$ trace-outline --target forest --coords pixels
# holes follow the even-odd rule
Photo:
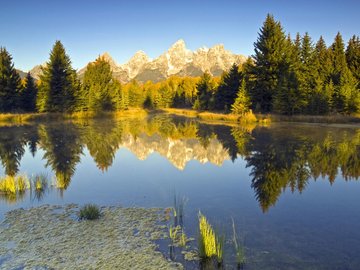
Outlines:
[[[22,80],[14,66],[11,55],[4,47],[0,47],[0,113],[50,112],[93,112],[126,110],[130,108],[160,109],[165,108],[186,108],[204,111],[212,111],[242,115],[252,112],[261,113],[274,113],[288,115],[302,114],[317,115],[340,114],[348,115],[360,113],[360,36],[352,36],[346,46],[340,32],[336,35],[332,44],[327,46],[322,36],[315,42],[307,33],[293,37],[286,33],[281,24],[269,13],[258,33],[258,37],[254,44],[254,54],[239,66],[235,64],[220,77],[214,77],[206,71],[201,77],[171,77],[164,81],[156,83],[149,81],[142,84],[134,80],[126,84],[121,83],[113,77],[109,63],[100,57],[89,64],[83,78],[79,78],[61,41],[56,41],[50,53],[49,60],[43,68],[39,80],[35,80],[30,73]]]

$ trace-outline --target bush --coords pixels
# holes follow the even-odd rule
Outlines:
[[[79,214],[79,219],[82,220],[84,219],[88,220],[92,220],[99,219],[100,215],[101,215],[100,210],[98,206],[93,204],[87,204],[81,208]]]

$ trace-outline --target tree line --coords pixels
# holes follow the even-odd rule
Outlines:
[[[286,34],[280,22],[275,20],[269,13],[265,20],[254,45],[254,55],[241,65],[234,65],[219,78],[205,72],[200,78],[180,77],[175,76],[158,83],[148,82],[141,84],[134,80],[126,84],[121,83],[113,76],[109,62],[101,57],[88,64],[84,77],[80,80],[71,65],[71,61],[60,41],[56,41],[51,51],[49,60],[43,68],[39,80],[35,82],[29,72],[23,81],[13,66],[11,55],[4,48],[0,48],[0,112],[49,112],[106,111],[125,110],[132,107],[141,107],[149,109],[173,108],[189,108],[240,114],[245,114],[251,110],[262,113],[299,114],[327,114],[331,113],[352,114],[360,111],[360,40],[358,36],[351,37],[346,48],[340,32],[336,36],[333,43],[328,47],[321,36],[315,44],[307,32],[302,36],[298,33],[294,38]]]

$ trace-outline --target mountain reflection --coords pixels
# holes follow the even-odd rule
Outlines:
[[[145,119],[130,119],[118,121],[110,120],[98,120],[43,124],[15,127],[0,127],[0,159],[6,175],[11,176],[18,174],[21,161],[27,147],[33,156],[37,153],[38,148],[42,150],[46,166],[53,170],[57,189],[65,190],[69,185],[85,148],[86,148],[100,170],[105,171],[112,166],[117,151],[121,148],[127,148],[141,160],[145,160],[149,155],[155,152],[164,157],[179,170],[184,170],[189,161],[196,160],[202,163],[210,163],[220,166],[227,160],[244,159],[250,169],[251,185],[262,210],[266,211],[275,204],[282,192],[288,188],[293,192],[303,192],[311,179],[326,178],[332,184],[340,173],[345,180],[358,179],[360,172],[360,131],[352,128],[317,127],[309,125],[273,125],[269,127],[243,126],[234,127],[221,125],[206,124],[193,120],[157,115]]]

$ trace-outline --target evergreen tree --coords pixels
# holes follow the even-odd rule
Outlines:
[[[313,95],[315,95],[314,91],[315,87],[319,87],[320,81],[317,81],[318,73],[315,64],[315,53],[313,45],[310,37],[308,33],[306,32],[302,39],[301,48],[301,67],[297,75],[300,83],[299,87],[301,88],[299,90],[301,98],[300,102],[302,107],[300,111],[304,113],[308,112],[312,113],[309,107],[309,103],[311,100]]]
[[[123,88],[120,82],[117,80],[113,78],[113,85],[111,93],[111,98],[114,109],[118,111],[118,110],[122,110],[126,109],[124,105],[123,98]]]
[[[109,64],[106,60],[100,57],[93,62],[88,64],[87,69],[85,73],[82,88],[82,98],[86,101],[88,110],[97,112],[107,110],[113,110],[113,98],[115,94],[116,87],[120,87],[116,84],[112,76],[112,72]]]
[[[342,74],[345,70],[347,66],[345,52],[345,48],[343,40],[341,34],[338,32],[335,38],[334,42],[331,47],[332,55],[332,65],[333,67],[332,78],[334,85],[339,85],[340,83],[340,79]]]
[[[42,74],[40,77],[40,83],[37,100],[37,107],[40,112],[59,112],[72,111],[75,107],[75,97],[77,94],[79,83],[77,79],[75,70],[71,66],[71,62],[69,57],[66,53],[64,47],[60,41],[56,41],[50,54],[50,58],[46,65],[42,70]]]
[[[326,44],[322,36],[321,35],[318,41],[315,46],[314,57],[314,65],[321,80],[325,83],[329,83],[331,74],[332,74],[332,51],[327,49]]]
[[[358,85],[360,88],[360,41],[359,36],[354,36],[349,40],[348,45],[346,51],[346,58],[348,67],[352,73],[353,75],[357,80]]]
[[[203,110],[207,110],[211,109],[212,105],[212,98],[214,90],[214,85],[212,81],[211,75],[207,72],[205,72],[201,78],[200,81],[197,85],[198,100],[194,105],[194,109]]]
[[[293,43],[289,35],[284,46],[284,50],[283,61],[278,65],[279,70],[278,81],[275,92],[273,96],[273,108],[276,112],[289,115],[302,112],[306,104],[306,95],[302,88],[302,81],[306,81],[300,76],[303,69],[302,54],[302,40],[300,34],[298,33]]]
[[[254,87],[251,92],[252,100],[254,107],[258,104],[263,112],[268,112],[272,110],[273,97],[278,86],[280,71],[287,53],[288,48],[285,35],[280,22],[275,21],[274,17],[268,14],[266,19],[260,31],[258,39],[254,44],[255,48],[255,54],[253,57],[255,61],[255,65],[252,71],[256,79]]]
[[[36,103],[37,91],[38,91],[33,78],[29,72],[26,77],[25,80],[25,84],[24,88],[21,93],[21,108],[25,111],[30,112],[32,112],[36,111]]]
[[[143,90],[141,86],[136,80],[132,80],[127,86],[129,105],[129,107],[142,107],[146,97],[143,92]]]
[[[249,112],[250,110],[250,104],[251,106],[250,98],[247,92],[246,87],[245,79],[243,79],[241,85],[241,86],[238,91],[237,96],[234,103],[231,105],[231,109],[232,113],[237,114],[243,115]]]
[[[12,62],[12,58],[5,48],[0,47],[0,112],[7,112],[14,111],[18,107],[21,87],[21,81],[19,76]]]
[[[240,86],[241,76],[238,65],[234,64],[233,64],[229,71],[224,73],[222,77],[222,79],[219,86],[218,85],[217,91],[215,97],[215,105],[216,109],[223,110],[227,111],[225,109],[225,108],[229,109],[234,102],[234,101],[236,97]]]

